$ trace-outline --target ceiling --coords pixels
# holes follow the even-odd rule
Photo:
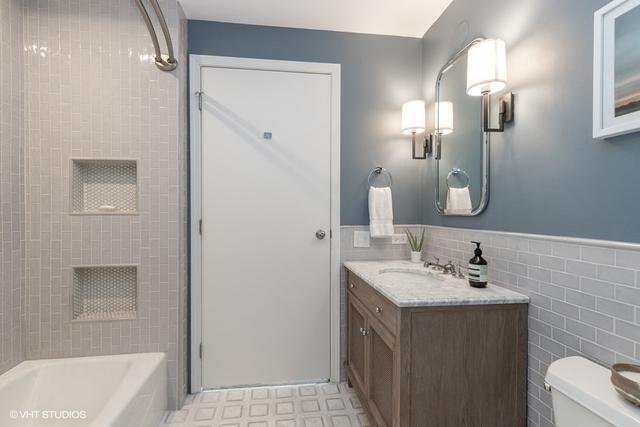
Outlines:
[[[180,0],[187,16],[191,19],[273,26],[374,34],[421,37],[445,10],[452,0]]]

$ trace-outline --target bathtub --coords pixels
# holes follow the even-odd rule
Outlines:
[[[25,361],[0,376],[0,426],[52,426],[129,427],[158,426],[167,408],[167,375],[166,356],[162,353],[137,354]]]

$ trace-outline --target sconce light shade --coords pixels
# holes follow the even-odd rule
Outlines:
[[[467,59],[467,93],[471,96],[480,96],[484,94],[497,92],[505,88],[507,81],[506,50],[506,45],[504,41],[499,39],[486,39],[472,46],[468,52]]]
[[[402,119],[401,130],[404,135],[421,134],[425,132],[425,102],[422,100],[413,100],[407,102],[402,105]]]
[[[443,101],[435,104],[435,120],[436,132],[442,135],[446,135],[452,133],[454,129],[453,124],[453,103],[448,101]]]

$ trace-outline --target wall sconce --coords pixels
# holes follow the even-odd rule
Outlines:
[[[435,158],[437,160],[441,160],[442,140],[441,136],[450,134],[454,132],[453,119],[453,103],[449,101],[441,101],[434,104],[434,116],[435,129],[433,134],[429,134],[432,142],[435,136],[436,140],[437,140]],[[429,154],[431,154],[432,149],[431,149]]]
[[[441,135],[447,135],[453,133],[454,128],[453,123],[453,103],[448,101],[443,101],[435,104],[434,111],[435,119],[434,123],[436,127],[435,132]]]
[[[412,136],[412,159],[426,159],[428,152],[428,146],[426,138],[423,147],[423,153],[420,157],[416,153],[416,135],[424,133],[426,128],[425,121],[425,102],[422,100],[414,100],[406,102],[402,106],[402,111],[401,130],[403,134]]]
[[[505,41],[498,39],[486,39],[472,46],[469,50],[467,56],[467,94],[471,96],[482,96],[482,120],[484,132],[504,132],[504,124],[513,121],[513,93],[509,92],[500,99],[499,124],[497,128],[490,128],[491,94],[500,91],[506,87],[507,81],[506,48]]]

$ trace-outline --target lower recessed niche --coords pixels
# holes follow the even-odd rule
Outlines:
[[[71,214],[137,214],[137,201],[138,197],[137,184],[137,160],[109,159],[72,159],[71,198]]]
[[[73,320],[77,321],[88,320],[119,320],[136,318],[137,298],[137,266],[95,266],[83,267],[73,267]]]

